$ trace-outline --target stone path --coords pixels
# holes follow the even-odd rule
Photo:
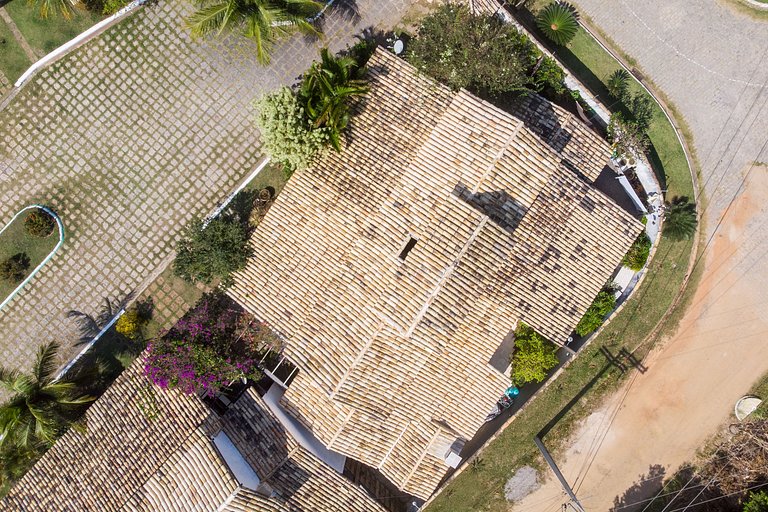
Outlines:
[[[627,53],[636,59],[645,72],[668,95],[691,127],[695,149],[703,166],[701,180],[706,193],[706,235],[709,242],[703,256],[704,276],[678,331],[647,359],[648,371],[606,401],[604,409],[589,418],[575,433],[572,445],[558,461],[567,479],[574,484],[587,510],[641,510],[646,503],[635,503],[659,491],[661,477],[671,474],[684,461],[691,460],[709,435],[731,417],[735,402],[768,368],[768,344],[764,341],[768,325],[764,304],[768,303],[768,183],[768,167],[753,166],[753,161],[768,161],[768,25],[708,0],[655,0],[650,2],[578,0],[579,7]],[[558,483],[553,479],[513,509],[520,512],[558,510],[565,501]]]
[[[65,315],[70,310],[95,314],[105,298],[120,299],[137,288],[160,269],[172,251],[177,236],[192,216],[206,214],[254,168],[260,157],[258,135],[251,124],[251,100],[263,92],[294,81],[317,55],[322,43],[297,36],[276,47],[270,67],[258,66],[250,41],[235,37],[213,42],[191,42],[180,22],[189,9],[188,3],[172,0],[145,8],[34,77],[0,114],[0,223],[6,223],[16,211],[34,201],[50,205],[62,216],[68,240],[54,258],[0,314],[0,360],[5,367],[27,367],[40,344],[54,338],[66,343],[62,356],[68,359],[76,353],[76,324]],[[325,21],[326,41],[333,51],[345,47],[366,26],[393,26],[409,6],[406,0],[357,0],[358,17],[343,16],[339,11],[329,12]]]
[[[26,55],[30,62],[34,62],[38,60],[38,57],[22,34],[13,20],[4,7],[0,7],[0,17],[7,25]]]

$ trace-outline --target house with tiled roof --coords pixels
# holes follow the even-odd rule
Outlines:
[[[299,443],[277,418],[254,388],[248,388],[221,416],[196,397],[154,388],[143,374],[143,358],[138,358],[86,412],[87,434],[69,431],[34,465],[0,502],[0,510],[24,512],[311,512],[319,511],[356,512],[385,512],[371,497]]]
[[[229,295],[285,338],[284,355],[297,367],[280,404],[330,450],[352,458],[377,471],[398,488],[423,500],[429,497],[456,459],[463,443],[473,437],[502,392],[510,385],[509,364],[514,329],[522,321],[556,344],[563,344],[642,229],[642,225],[592,185],[611,157],[608,144],[568,112],[534,95],[518,102],[510,114],[462,90],[454,92],[419,73],[405,61],[378,49],[369,62],[370,92],[356,107],[345,151],[327,155],[310,168],[295,174],[250,240],[256,254],[236,276]]]

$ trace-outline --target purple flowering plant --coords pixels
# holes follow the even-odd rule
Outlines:
[[[178,389],[185,393],[211,396],[235,380],[243,378],[259,378],[261,374],[257,366],[264,345],[263,340],[270,335],[254,336],[254,332],[268,331],[265,325],[255,323],[251,317],[221,293],[213,293],[203,297],[197,306],[168,331],[148,344],[144,370],[150,381],[163,389]]]

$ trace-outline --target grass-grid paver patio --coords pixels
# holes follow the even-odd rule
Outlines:
[[[357,0],[355,17],[346,10],[329,11],[324,21],[325,41],[312,41],[298,35],[276,47],[270,67],[259,67],[251,42],[237,37],[208,42],[191,41],[182,24],[182,17],[191,10],[188,4],[176,1],[162,2],[145,8],[35,76],[0,113],[0,223],[6,223],[20,208],[35,202],[49,205],[61,215],[68,240],[49,263],[0,314],[0,359],[5,367],[28,367],[39,345],[53,339],[63,342],[62,359],[69,359],[79,352],[77,326],[67,315],[68,310],[96,314],[106,298],[119,299],[146,286],[168,261],[180,231],[193,216],[207,214],[254,169],[261,156],[257,133],[251,123],[251,100],[263,92],[293,82],[326,45],[336,51],[352,43],[364,27],[392,27],[407,10],[408,0]]]

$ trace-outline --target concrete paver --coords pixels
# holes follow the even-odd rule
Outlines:
[[[105,298],[119,299],[138,288],[166,262],[183,227],[193,215],[205,215],[255,167],[261,155],[257,133],[251,122],[251,99],[282,84],[291,84],[315,57],[324,43],[336,51],[355,41],[353,36],[368,26],[393,26],[410,4],[404,0],[357,0],[358,18],[348,18],[333,10],[327,15],[325,41],[309,41],[299,35],[276,46],[270,67],[258,66],[251,42],[235,36],[219,41],[191,41],[181,22],[191,7],[187,2],[168,0],[146,7],[34,77],[0,114],[0,223],[5,223],[22,207],[37,201],[51,206],[61,215],[68,240],[52,260],[0,314],[0,360],[5,367],[27,367],[40,344],[54,338],[66,344],[61,356],[69,360],[79,349],[73,344],[77,337],[76,324],[65,316],[70,309],[90,314],[97,313]]]

